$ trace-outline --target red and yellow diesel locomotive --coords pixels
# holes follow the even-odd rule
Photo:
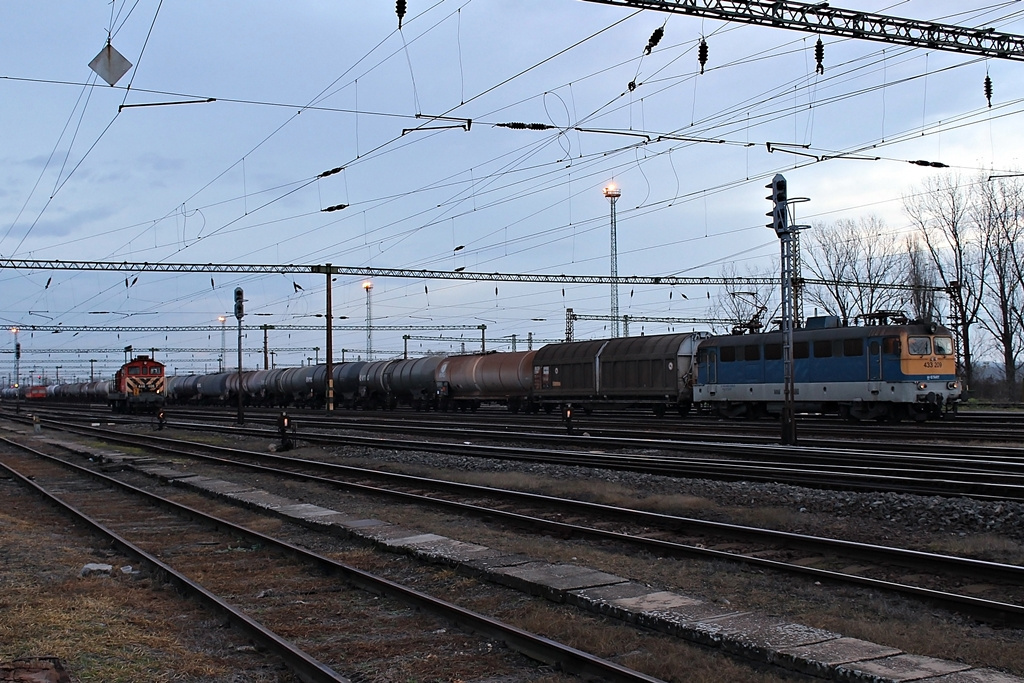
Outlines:
[[[154,412],[164,405],[165,397],[165,365],[145,355],[140,355],[126,363],[116,372],[114,380],[107,395],[107,402],[115,412]]]

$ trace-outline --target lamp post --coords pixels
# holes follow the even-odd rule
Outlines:
[[[369,281],[365,281],[362,286],[366,292],[366,360],[370,362],[372,354],[372,304],[371,293],[374,285]]]
[[[611,284],[610,314],[611,320],[611,337],[616,338],[620,335],[618,288],[617,279],[618,275],[617,260],[617,242],[616,203],[622,192],[615,185],[609,185],[603,189],[604,195],[610,202],[610,275],[613,280]]]

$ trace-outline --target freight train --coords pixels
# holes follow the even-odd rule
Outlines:
[[[165,365],[145,355],[140,355],[118,368],[113,380],[105,380],[82,383],[70,383],[14,388],[4,388],[0,393],[0,398],[6,401],[23,400],[30,402],[42,400],[106,403],[116,412],[154,412],[164,405],[165,397]]]
[[[394,409],[403,405],[420,410],[475,410],[483,404],[501,404],[513,412],[551,412],[571,404],[586,411],[602,406],[641,407],[661,416],[670,411],[685,415],[695,408],[726,418],[755,417],[780,414],[784,399],[782,333],[717,335],[696,332],[559,343],[524,352],[470,354],[332,364],[336,407],[352,409]],[[813,318],[793,335],[794,406],[797,411],[836,414],[854,420],[911,419],[922,421],[956,409],[961,393],[951,332],[933,322],[846,326],[834,318]],[[167,403],[236,405],[241,390],[243,402],[251,406],[316,408],[325,406],[326,364],[299,367],[167,377],[165,388]],[[56,397],[94,399],[103,385],[65,385]],[[115,408],[124,390],[109,387]]]

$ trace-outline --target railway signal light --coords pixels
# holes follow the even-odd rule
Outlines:
[[[234,291],[234,315],[240,322],[244,316],[244,295],[242,287],[236,287]]]
[[[780,174],[776,174],[769,185],[765,186],[771,190],[771,194],[766,198],[772,201],[774,205],[772,211],[765,214],[772,217],[772,223],[767,224],[767,227],[773,228],[779,236],[788,232],[787,185],[786,179]]]

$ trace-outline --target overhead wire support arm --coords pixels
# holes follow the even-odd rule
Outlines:
[[[971,28],[888,16],[833,7],[826,2],[810,4],[785,0],[588,0],[586,1],[637,9],[647,9],[736,22],[859,39],[1010,60],[1024,61],[1024,36],[999,32],[985,28]]]
[[[211,264],[67,261],[61,260],[0,259],[0,269],[137,272],[239,273],[256,274],[326,274],[329,270],[330,274],[365,278],[382,277],[421,279],[568,284],[601,284],[687,286],[703,287],[729,285],[751,286],[776,284],[776,278],[739,277],[625,276],[616,277],[591,275],[490,273],[463,271],[446,271],[387,268],[286,264]],[[806,285],[840,285],[901,291],[946,291],[943,287],[924,287],[901,283],[872,283],[818,279],[804,279]]]

